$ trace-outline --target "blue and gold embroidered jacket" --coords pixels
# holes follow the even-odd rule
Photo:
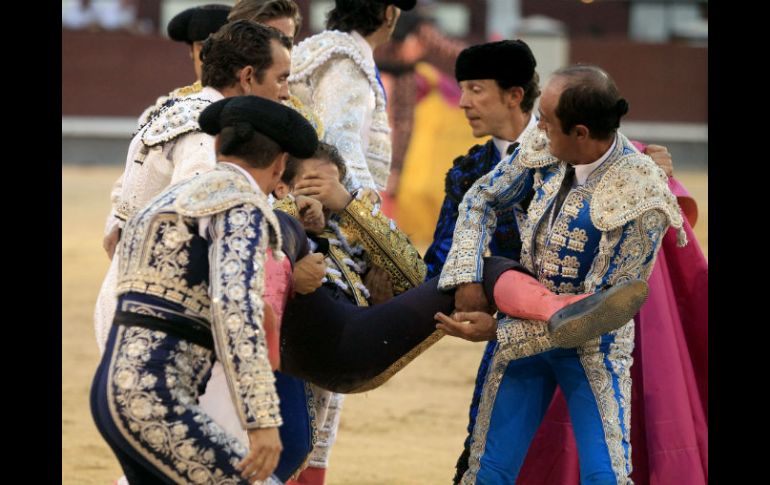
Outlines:
[[[521,263],[536,275],[540,282],[556,293],[581,293],[594,291],[599,287],[628,279],[648,277],[661,240],[669,225],[680,229],[680,244],[685,244],[681,214],[675,198],[668,188],[665,173],[648,157],[639,153],[622,134],[618,132],[614,149],[606,160],[589,177],[584,185],[572,188],[567,195],[559,212],[555,215],[552,209],[566,172],[566,164],[549,155],[546,136],[536,129],[527,136],[517,151],[476,183],[467,193],[461,204],[452,246],[438,285],[444,290],[464,283],[481,281],[484,253],[496,228],[496,215],[503,208],[512,206],[532,192],[533,197],[521,226]],[[500,321],[498,339],[502,336],[500,330],[505,324]]]
[[[282,422],[262,325],[263,316],[264,262],[268,246],[279,258],[281,243],[279,224],[264,194],[255,191],[246,176],[233,167],[219,164],[216,169],[174,185],[154,198],[127,223],[119,248],[118,293],[120,306],[128,299],[134,303],[124,308],[135,313],[146,313],[182,326],[187,318],[210,326],[218,357],[223,365],[236,409],[245,429],[280,426]]]

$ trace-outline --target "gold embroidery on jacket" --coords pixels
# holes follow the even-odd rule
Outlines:
[[[352,200],[340,217],[340,228],[347,237],[350,244],[361,244],[365,250],[363,255],[369,266],[377,266],[385,270],[389,275],[394,288],[394,294],[399,294],[422,283],[427,272],[426,266],[415,247],[411,243],[406,235],[393,225],[392,221],[380,212],[372,216],[374,206],[367,196]]]

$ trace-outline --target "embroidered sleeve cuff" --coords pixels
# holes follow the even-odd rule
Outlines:
[[[553,347],[551,343],[547,323],[542,321],[517,319],[504,315],[498,319],[497,338],[500,352],[505,352],[510,359],[521,358],[533,355],[551,350]]]
[[[248,416],[242,424],[245,430],[265,428],[276,427],[282,426],[283,422],[280,412],[279,401],[278,396],[273,386],[273,391],[265,396],[266,398],[263,402],[252,403],[253,416]]]
[[[477,251],[477,244],[472,235],[466,235],[461,231],[455,233],[453,245],[447,258],[440,277],[439,284],[439,289],[449,289],[465,283],[477,283],[482,281],[483,277],[483,255]]]
[[[426,267],[419,254],[406,235],[396,227],[394,223],[379,210],[379,206],[374,204],[364,193],[359,197],[354,198],[341,215],[341,228],[347,235],[350,243],[361,243],[365,248],[364,256],[369,265],[376,265],[388,272],[396,294],[418,285],[425,279]]]
[[[299,211],[295,200],[292,196],[288,196],[281,199],[278,199],[275,201],[273,206],[274,210],[278,210],[283,212],[299,220],[300,218]]]
[[[448,290],[453,289],[463,284],[470,283],[477,283],[481,281],[473,277],[473,275],[468,273],[464,274],[453,274],[445,275],[443,271],[439,279],[438,288],[441,290]]]

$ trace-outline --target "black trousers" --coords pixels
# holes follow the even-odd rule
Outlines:
[[[434,315],[438,312],[449,314],[454,310],[454,292],[438,291],[436,277],[397,296],[385,303],[369,307],[356,307],[338,288],[326,284],[310,295],[298,295],[289,301],[283,316],[281,332],[281,371],[308,381],[334,392],[350,392],[383,372],[436,331]],[[526,271],[518,262],[500,257],[485,258],[484,271],[484,285],[488,300],[492,302],[494,283],[505,270]]]

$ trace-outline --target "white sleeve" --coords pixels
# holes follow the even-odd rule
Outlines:
[[[124,171],[117,180],[113,184],[110,194],[111,210],[107,217],[104,230],[104,236],[108,234],[117,226],[122,228],[124,223],[125,222],[118,218],[116,209],[118,204],[120,203],[123,186],[123,180],[125,175]]]
[[[202,132],[194,132],[182,136],[174,143],[163,151],[168,151],[165,156],[173,164],[173,170],[170,183],[171,185],[199,174],[213,169],[216,164],[216,155],[214,145],[214,137]]]
[[[330,63],[328,68],[320,75],[313,94],[313,105],[325,128],[324,141],[335,146],[345,160],[348,169],[344,182],[347,189],[352,190],[363,187],[377,189],[368,166],[363,145],[364,130],[368,129],[367,121],[371,116],[369,105],[369,99],[372,93],[368,78],[352,60],[345,58]]]

